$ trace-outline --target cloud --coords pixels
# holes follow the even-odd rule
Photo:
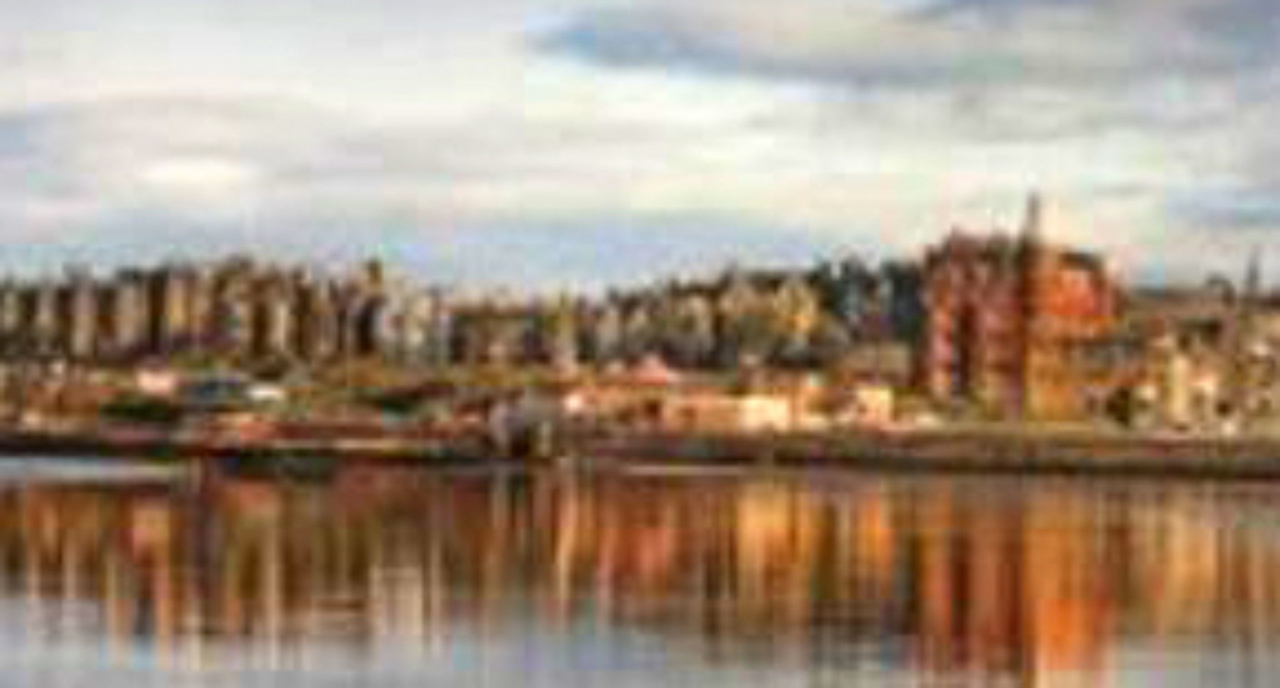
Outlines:
[[[794,0],[784,9],[763,0],[724,3],[659,1],[576,14],[534,41],[544,51],[614,68],[680,70],[784,82],[800,82],[853,94],[862,102],[921,101],[954,121],[960,133],[1004,132],[1008,136],[1053,136],[1123,127],[1179,128],[1211,122],[1231,112],[1233,89],[1276,68],[1276,58],[1270,47],[1280,40],[1280,29],[1267,0],[963,0],[903,4],[870,0]]]
[[[652,267],[681,268],[695,252],[715,261],[740,256],[792,255],[791,248],[817,245],[791,226],[785,230],[771,207],[747,208],[736,198],[740,179],[718,184],[707,179],[718,174],[759,174],[740,163],[737,131],[722,132],[720,119],[677,117],[639,127],[627,111],[574,119],[555,114],[509,116],[479,128],[463,120],[426,123],[372,121],[318,105],[289,100],[236,101],[162,98],[73,102],[41,106],[0,120],[0,141],[14,141],[12,170],[1,167],[0,238],[14,248],[38,242],[24,252],[43,256],[27,263],[48,268],[48,257],[75,245],[95,248],[104,263],[121,256],[155,260],[170,255],[253,248],[313,259],[350,258],[361,246],[375,252],[391,247],[409,257],[451,247],[450,256],[467,264],[450,270],[437,262],[417,260],[438,275],[544,281],[569,275],[580,284],[610,256],[619,262],[604,275],[650,274]],[[508,270],[477,270],[476,261],[493,263],[501,256],[512,257]],[[727,136],[720,155],[712,144],[717,136]],[[556,256],[578,259],[577,268]],[[692,203],[695,192],[710,197]]]
[[[576,14],[540,39],[542,48],[614,65],[683,68],[751,74],[766,78],[810,80],[871,87],[914,88],[932,84],[957,85],[1040,82],[1097,85],[1148,79],[1161,69],[1183,76],[1205,75],[1232,76],[1242,68],[1273,61],[1268,47],[1279,31],[1266,0],[1039,0],[1009,1],[971,0],[903,5],[865,0],[793,0],[784,9],[764,0],[731,2],[658,0]]]
[[[712,261],[792,255],[787,246],[852,248],[878,254],[913,251],[953,224],[1016,226],[1023,196],[1036,186],[1074,210],[1055,231],[1064,239],[1116,251],[1136,264],[1195,262],[1173,238],[1263,224],[1269,199],[1280,196],[1273,125],[1280,113],[1280,70],[1270,49],[1280,32],[1265,0],[681,0],[472,0],[387,0],[356,4],[324,0],[119,0],[50,0],[0,6],[0,55],[9,71],[0,83],[0,236],[7,265],[45,264],[55,256],[135,256],[244,247],[288,256],[348,256],[363,248],[394,251],[432,274],[549,282],[647,273],[651,266],[682,268],[699,253]]]
[[[1280,114],[1280,58],[1272,48],[1280,39],[1280,18],[1266,0],[940,0],[933,2],[795,0],[781,9],[773,2],[655,1],[578,13],[533,40],[546,54],[622,73],[677,72],[813,89],[815,105],[810,130],[830,143],[829,155],[870,155],[883,163],[877,190],[896,182],[915,191],[914,200],[948,208],[966,225],[995,207],[1011,208],[1018,188],[1042,187],[1082,209],[1073,222],[1058,229],[1063,238],[1116,251],[1138,271],[1162,261],[1190,271],[1233,253],[1243,228],[1255,236],[1278,228],[1272,209],[1280,195],[1270,123]],[[1181,238],[1202,237],[1206,227],[1220,250],[1213,251]]]
[[[1234,187],[1223,189],[1199,189],[1191,193],[1171,194],[1167,201],[1169,205],[1168,214],[1172,217],[1181,218],[1188,229],[1204,231],[1229,232],[1243,232],[1253,235],[1249,239],[1256,241],[1262,238],[1259,234],[1280,231],[1280,196],[1275,188]]]

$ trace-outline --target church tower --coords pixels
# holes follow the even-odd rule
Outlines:
[[[1261,251],[1255,248],[1250,255],[1244,280],[1243,291],[1244,301],[1242,305],[1248,310],[1262,294],[1262,256]]]
[[[1019,255],[1021,303],[1018,327],[1021,333],[1021,364],[1019,374],[1017,408],[1013,410],[1022,417],[1044,416],[1048,402],[1043,391],[1053,384],[1053,379],[1057,374],[1054,356],[1054,346],[1051,320],[1048,316],[1046,298],[1052,290],[1052,251],[1046,241],[1045,212],[1044,200],[1037,191],[1028,197],[1020,238]]]
[[[1044,201],[1039,192],[1033,192],[1028,199],[1021,234],[1024,246],[1038,246],[1043,244],[1044,238]]]

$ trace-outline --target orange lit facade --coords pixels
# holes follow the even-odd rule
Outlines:
[[[1115,278],[1099,256],[1047,244],[1042,237],[1042,213],[1039,199],[1031,199],[1023,232],[1016,240],[1003,236],[983,237],[956,231],[926,255],[923,273],[923,297],[926,315],[925,331],[916,366],[920,384],[934,399],[968,401],[1006,416],[1037,418],[1065,418],[1083,414],[1088,401],[1075,370],[1076,353],[1084,346],[1104,339],[1116,328],[1119,288]]]

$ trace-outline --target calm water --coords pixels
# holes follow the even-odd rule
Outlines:
[[[865,476],[494,476],[365,469],[348,471],[323,484],[277,483],[220,474],[201,481],[73,465],[8,462],[0,466],[0,686],[699,686],[1280,686],[1280,488],[1035,480],[881,478]]]

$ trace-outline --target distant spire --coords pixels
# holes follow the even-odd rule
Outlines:
[[[1243,289],[1244,296],[1247,300],[1252,301],[1259,297],[1262,292],[1262,255],[1261,250],[1255,247],[1250,254],[1246,271]]]
[[[1028,199],[1022,232],[1023,239],[1028,243],[1040,243],[1044,237],[1044,211],[1042,195],[1038,192],[1033,192]]]

